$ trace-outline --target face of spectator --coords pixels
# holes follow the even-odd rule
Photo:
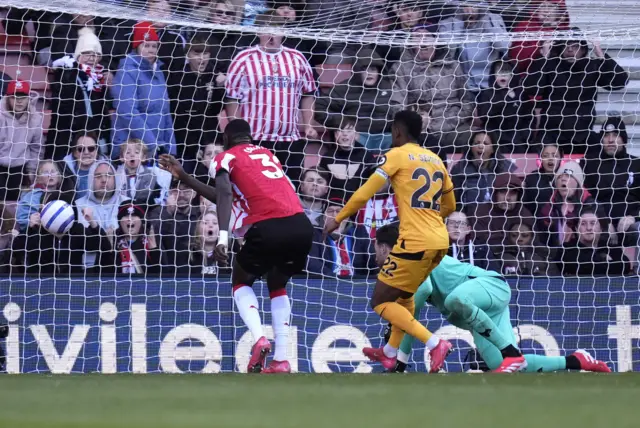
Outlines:
[[[218,222],[217,215],[213,213],[207,213],[202,219],[200,223],[200,228],[199,232],[205,244],[214,245],[217,243],[219,232],[219,227]]]
[[[204,147],[201,161],[207,169],[210,167],[211,162],[215,157],[218,154],[224,151],[223,146],[214,144],[208,144]]]
[[[140,56],[145,59],[152,64],[156,63],[159,46],[159,42],[153,41],[145,41],[138,46],[137,51]]]
[[[328,191],[328,183],[321,175],[314,171],[308,171],[304,176],[303,182],[301,184],[301,193],[308,198],[312,198],[321,199],[327,195]]]
[[[217,24],[224,25],[230,25],[236,23],[236,13],[232,4],[228,2],[217,2],[212,8],[210,12],[209,18],[210,22]]]
[[[95,170],[93,184],[93,193],[95,198],[100,201],[104,201],[109,199],[112,197],[115,190],[115,170],[109,165],[104,163],[99,165]]]
[[[556,180],[556,188],[561,197],[565,199],[574,196],[578,188],[578,184],[576,180],[571,176],[566,174],[561,174]]]
[[[388,256],[391,251],[392,248],[385,244],[381,244],[376,241],[374,241],[375,255],[376,265],[381,267],[384,263]]]
[[[347,151],[351,150],[354,146],[357,134],[354,124],[348,124],[335,131],[336,142],[339,148],[343,150]]]
[[[594,246],[598,243],[600,236],[601,232],[601,228],[600,224],[596,215],[592,213],[584,213],[580,218],[578,227],[579,237],[579,241],[584,245],[590,246]]]
[[[170,18],[172,14],[171,7],[170,3],[165,0],[152,0],[147,2],[147,10],[149,14],[153,17],[161,19]],[[154,27],[159,28],[163,28],[167,26],[167,24],[163,22],[154,22]]]
[[[211,57],[211,53],[207,50],[202,52],[198,52],[194,49],[190,49],[187,54],[187,57],[191,70],[200,73],[204,72],[208,64]]]
[[[122,154],[121,152],[121,158],[127,169],[131,171],[137,170],[143,160],[144,152],[141,144],[126,144],[126,148]]]
[[[541,153],[541,166],[545,172],[553,174],[557,169],[559,165],[561,160],[560,153],[557,146],[551,145],[546,145],[543,149]]]
[[[522,224],[523,225],[517,225],[512,228],[509,233],[509,239],[512,245],[516,245],[519,247],[523,247],[530,246],[533,241],[533,233],[530,227],[526,225]]]
[[[325,213],[325,218],[335,219],[339,212],[341,211],[342,207],[337,205],[331,205],[326,208]],[[343,233],[346,228],[348,223],[347,221],[343,221],[337,230],[330,235],[335,238]]]
[[[461,212],[454,212],[447,218],[446,223],[447,230],[449,235],[450,241],[461,245],[465,243],[467,237],[471,231],[465,214]]]
[[[76,146],[73,152],[73,156],[77,161],[81,169],[85,170],[89,168],[96,161],[98,153],[97,149],[97,145],[96,141],[92,138],[88,136],[81,136],[77,141]]]
[[[535,15],[537,20],[545,27],[554,27],[558,25],[560,20],[560,8],[558,4],[550,1],[544,1],[538,8]]]
[[[281,6],[276,9],[276,15],[277,15],[283,18],[288,22],[292,22],[296,20],[296,10],[289,6]]]
[[[423,29],[414,32],[416,41],[420,42],[420,46],[418,48],[416,58],[422,61],[430,61],[433,57],[435,53],[435,45],[433,44],[435,41],[435,37],[429,32]]]
[[[509,87],[511,81],[513,76],[512,72],[506,69],[501,69],[496,73],[495,78],[496,84],[501,88],[505,88]]]
[[[490,159],[494,152],[493,144],[488,134],[480,133],[475,136],[473,142],[471,149],[474,158],[481,160],[485,160]]]
[[[7,97],[9,107],[14,114],[19,114],[23,113],[28,110],[30,99],[29,95],[18,94],[13,96],[9,95]]]
[[[584,56],[584,51],[581,47],[579,42],[574,41],[567,44],[564,49],[562,53],[562,57],[566,60],[570,62],[574,62]]]
[[[282,46],[283,38],[282,36],[273,34],[259,34],[259,44],[265,52],[276,52],[280,50]]]
[[[624,146],[624,141],[622,137],[616,132],[608,132],[603,135],[602,140],[602,144],[604,152],[609,156],[613,156],[621,150]]]
[[[480,16],[480,11],[477,7],[471,6],[466,6],[462,7],[462,13],[464,20],[467,25],[468,26],[472,25],[479,20]]]
[[[195,194],[193,190],[181,184],[180,184],[178,188],[171,191],[175,193],[176,199],[176,204],[179,210],[184,210],[190,206]]]
[[[48,190],[53,190],[57,189],[60,185],[62,178],[58,169],[52,162],[46,162],[41,164],[38,170],[36,178],[36,183],[39,185],[44,187]]]
[[[419,23],[423,16],[423,12],[419,8],[415,7],[408,7],[404,6],[397,9],[397,16],[400,23],[403,28],[408,29],[415,27]]]
[[[364,86],[368,86],[371,87],[376,85],[378,81],[379,77],[379,72],[377,68],[375,67],[370,66],[366,70],[361,72],[361,76]]]
[[[128,215],[119,220],[119,225],[121,230],[126,234],[132,236],[136,236],[140,234],[141,229],[142,225],[142,221],[140,217],[136,215]]]
[[[95,52],[91,51],[86,51],[88,52],[82,52],[78,58],[78,63],[83,64],[85,64],[91,67],[95,67],[101,60],[101,55]]]
[[[518,201],[518,192],[513,189],[507,189],[506,191],[504,190],[496,192],[495,196],[496,200],[496,204],[499,209],[506,212],[514,209]]]

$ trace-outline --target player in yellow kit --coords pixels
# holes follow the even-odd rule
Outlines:
[[[452,347],[448,341],[438,339],[413,317],[414,309],[413,294],[446,254],[449,244],[449,238],[443,219],[455,210],[456,203],[453,191],[453,185],[445,165],[436,154],[416,144],[422,130],[422,119],[419,114],[407,110],[396,113],[392,127],[392,148],[386,155],[381,157],[376,171],[369,179],[350,199],[335,219],[326,219],[325,233],[330,233],[339,227],[340,222],[353,215],[390,179],[399,207],[400,229],[399,239],[380,270],[371,301],[371,305],[375,312],[393,325],[388,347],[378,355],[368,355],[371,359],[382,362],[387,369],[392,368],[395,362],[394,350],[398,347],[405,333],[422,341],[430,349],[431,359],[430,371],[435,372],[439,370]]]

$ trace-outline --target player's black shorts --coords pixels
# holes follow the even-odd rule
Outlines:
[[[291,276],[305,269],[308,256],[312,246],[313,234],[313,227],[304,212],[288,217],[264,220],[253,225],[245,235],[245,241],[237,257],[237,261],[244,271],[259,277],[276,268],[280,273]]]

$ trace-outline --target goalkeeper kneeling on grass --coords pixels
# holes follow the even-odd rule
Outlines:
[[[500,373],[527,372],[549,372],[563,370],[581,370],[597,372],[611,372],[605,363],[594,359],[585,351],[579,350],[566,357],[554,357],[539,355],[522,355],[518,349],[510,318],[509,304],[511,296],[510,286],[499,273],[479,268],[467,263],[461,262],[447,255],[419,288],[415,296],[415,318],[418,319],[421,308],[428,302],[439,310],[452,325],[471,332],[478,352],[490,369]],[[388,371],[403,372],[406,368],[414,339],[407,335],[400,345],[399,351],[386,343],[382,352],[372,348],[364,348],[363,353],[373,361],[380,361]],[[384,261],[397,239],[398,233],[397,226],[387,225],[376,232],[376,262]]]

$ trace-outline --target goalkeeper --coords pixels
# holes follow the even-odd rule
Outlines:
[[[517,343],[510,320],[509,304],[511,296],[510,286],[499,273],[482,269],[445,255],[442,261],[422,284],[415,295],[415,311],[414,318],[418,319],[420,310],[427,301],[434,306],[455,326],[471,332],[479,353],[489,368],[496,372],[509,373],[518,371],[531,372],[549,372],[563,370],[582,370],[596,372],[611,372],[606,363],[595,360],[585,351],[580,350],[567,357],[554,357],[539,355],[525,355],[518,357],[504,357],[504,350],[509,347],[516,347]],[[413,338],[406,334],[400,346],[400,351],[389,349],[390,345],[385,345],[385,352],[376,352],[371,348],[364,348],[363,353],[371,359],[379,361],[372,356],[397,353],[396,366],[389,371],[401,372],[405,370],[411,350]],[[390,250],[397,240],[397,226],[387,225],[377,231],[375,244],[377,261],[386,259],[385,252]]]

